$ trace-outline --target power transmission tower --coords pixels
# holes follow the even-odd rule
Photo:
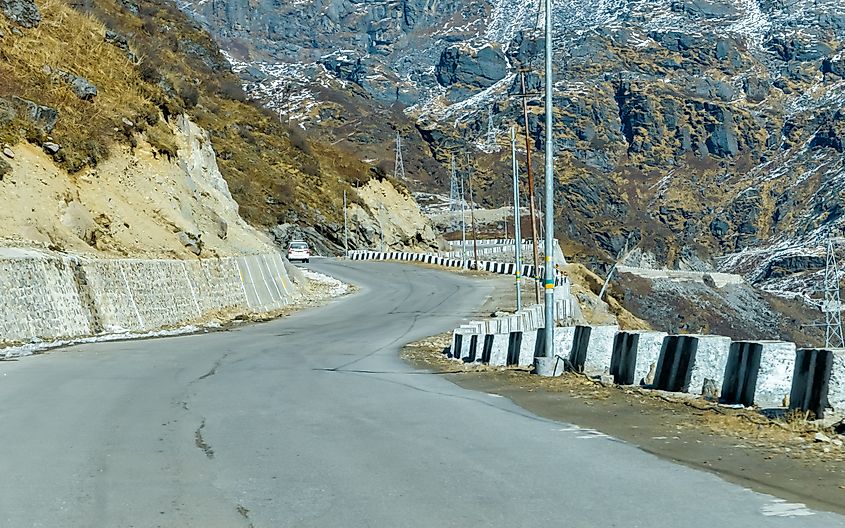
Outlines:
[[[402,154],[401,146],[402,146],[400,134],[397,131],[396,140],[396,145],[394,177],[397,181],[404,181],[406,177],[405,172],[403,159]]]
[[[825,315],[825,348],[845,348],[845,337],[843,333],[841,316],[842,306],[840,292],[841,275],[835,255],[834,238],[828,233],[826,255],[826,262],[824,284],[824,301],[822,305],[822,310]]]
[[[493,117],[493,108],[491,105],[488,115],[488,123],[487,132],[484,151],[488,153],[497,152],[501,149],[497,142],[498,129],[495,127]]]
[[[454,156],[452,156],[451,159],[450,194],[450,213],[453,215],[451,221],[452,229],[457,230],[459,226],[459,221],[458,214],[461,209],[460,202],[461,195]]]

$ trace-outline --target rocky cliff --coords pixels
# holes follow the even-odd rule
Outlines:
[[[738,270],[769,289],[810,290],[817,270],[819,243],[828,229],[841,230],[845,131],[845,15],[838,0],[569,0],[556,2],[554,17],[555,122],[558,228],[568,254],[601,268],[624,247],[636,244],[640,262],[681,268]],[[282,4],[270,1],[220,0],[179,4],[211,30],[244,80],[248,92],[291,121],[360,149],[362,156],[387,159],[394,128],[406,135],[414,190],[447,193],[447,163],[452,154],[470,154],[487,205],[501,204],[508,198],[506,129],[528,130],[534,149],[543,150],[542,101],[530,98],[528,123],[521,118],[519,72],[524,71],[528,92],[542,91],[542,34],[536,30],[543,17],[537,1],[498,0],[442,2],[434,0],[369,1],[319,0]]]

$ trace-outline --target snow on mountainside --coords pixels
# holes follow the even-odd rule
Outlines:
[[[769,290],[809,292],[817,278],[819,246],[827,231],[842,231],[845,184],[845,11],[840,0],[556,0],[555,5],[555,138],[557,155],[559,226],[569,254],[600,268],[626,244],[637,243],[647,260],[681,268],[739,271]],[[389,142],[395,126],[408,137],[409,158],[419,159],[418,191],[442,192],[448,161],[454,153],[474,152],[473,166],[484,202],[496,206],[508,197],[507,181],[495,176],[508,169],[508,149],[488,148],[488,116],[501,144],[510,125],[527,130],[538,149],[543,149],[542,101],[530,101],[528,123],[524,122],[518,97],[520,71],[524,71],[528,92],[541,91],[543,13],[539,1],[504,0],[316,0],[281,4],[272,0],[217,0],[181,3],[181,7],[203,22],[219,41],[250,94],[304,128],[368,151],[390,160]],[[400,109],[393,123],[368,118],[369,108]]]

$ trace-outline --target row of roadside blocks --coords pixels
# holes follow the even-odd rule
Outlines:
[[[451,248],[460,247],[465,243],[469,246],[475,244],[479,246],[490,246],[513,245],[516,239],[500,238],[502,239],[486,239],[466,240],[465,242],[461,240],[450,240],[446,242]],[[526,245],[532,244],[532,240],[528,239],[521,239],[521,244]],[[555,238],[553,242],[557,243],[559,241]]]
[[[348,252],[347,257],[352,260],[387,260],[417,262],[425,263],[447,267],[477,269],[499,274],[516,275],[517,268],[514,263],[499,262],[480,260],[449,258],[427,253],[405,252],[383,252],[364,250],[352,250]],[[520,270],[523,277],[533,277],[542,278],[543,272],[542,267],[539,275],[535,275],[534,265],[522,265]],[[555,286],[565,286],[569,284],[566,276],[558,272],[555,281]]]
[[[674,335],[653,331],[620,331],[619,326],[564,326],[555,328],[553,357],[545,357],[545,337],[540,306],[532,306],[521,314],[484,321],[474,321],[455,329],[447,356],[468,363],[529,367],[542,376],[558,376],[569,370],[595,376],[612,376],[614,384],[639,385],[659,390],[717,397],[721,403],[768,408],[787,408],[810,411],[818,418],[824,417],[825,411],[831,409],[839,413],[845,411],[845,350],[797,349],[794,343],[779,341],[732,341],[729,337],[710,335]]]

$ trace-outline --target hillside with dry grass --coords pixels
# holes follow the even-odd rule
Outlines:
[[[175,123],[183,114],[207,132],[221,173],[240,208],[240,215],[255,226],[271,227],[283,223],[311,225],[323,236],[337,241],[342,220],[342,193],[346,189],[351,202],[368,206],[357,199],[355,188],[374,177],[385,179],[383,171],[357,159],[354,155],[308,137],[278,120],[278,116],[246,102],[240,83],[210,37],[168,1],[86,0],[71,5],[55,0],[35,1],[40,20],[35,24],[0,15],[0,143],[10,147],[31,144],[71,180],[95,171],[111,158],[150,153],[153,159],[184,165],[180,150],[185,144]],[[18,166],[19,162],[0,155],[0,164]],[[135,171],[134,178],[143,177],[144,171]],[[13,1],[26,5],[28,0]]]

